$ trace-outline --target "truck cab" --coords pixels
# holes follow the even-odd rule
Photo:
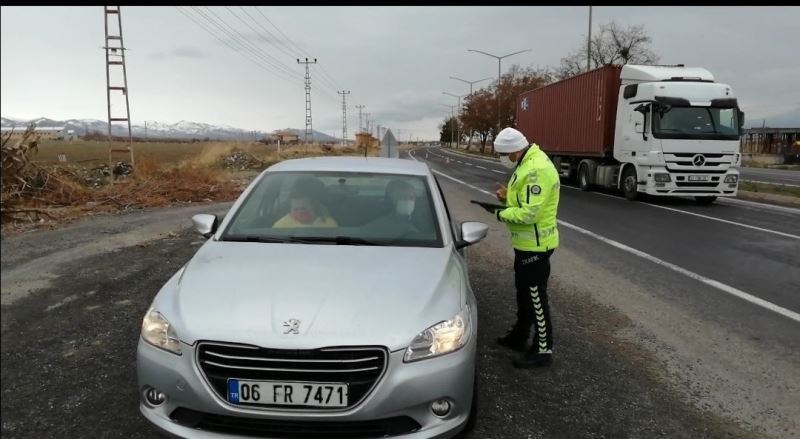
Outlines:
[[[630,198],[635,198],[637,192],[660,196],[694,196],[700,201],[712,202],[717,196],[733,197],[737,194],[739,175],[737,168],[741,163],[739,141],[744,115],[739,109],[737,99],[729,85],[714,82],[713,76],[707,69],[678,66],[651,66],[627,65],[622,67],[616,117],[613,153],[614,159],[621,164],[618,176],[619,187]]]

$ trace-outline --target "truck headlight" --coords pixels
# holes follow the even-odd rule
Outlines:
[[[141,331],[141,335],[144,340],[150,344],[156,347],[181,356],[180,342],[174,328],[161,313],[150,308],[144,317]]]
[[[671,177],[670,174],[664,173],[655,173],[654,176],[655,181],[658,182],[662,183],[669,182],[671,181]]]
[[[461,312],[457,314],[452,318],[441,322],[428,328],[420,333],[412,340],[405,353],[404,358],[404,362],[411,362],[424,359],[431,358],[453,352],[464,346],[469,338],[470,330],[470,318],[469,307],[465,307]]]
[[[724,180],[724,183],[734,183],[738,182],[738,175],[732,174],[731,175],[727,175]]]

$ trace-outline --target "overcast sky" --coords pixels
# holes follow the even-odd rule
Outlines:
[[[563,56],[585,44],[589,7],[259,7],[260,12],[307,53],[279,49],[263,28],[280,35],[253,7],[244,7],[255,22],[237,7],[230,8],[254,29],[249,28],[222,6],[210,10],[291,72],[280,76],[257,66],[197,25],[173,7],[122,7],[132,122],[155,121],[171,123],[186,120],[265,131],[288,127],[305,127],[304,69],[296,63],[296,56],[318,58],[319,65],[312,68],[312,105],[314,129],[341,136],[342,101],[335,91],[341,88],[352,91],[347,100],[350,138],[359,121],[355,104],[361,104],[381,125],[390,127],[404,139],[409,135],[434,138],[448,105],[457,100],[441,93],[467,94],[470,86],[448,78],[453,75],[470,80],[497,76],[497,60],[466,51],[471,48],[501,55],[528,48],[533,51],[503,60],[503,71],[512,64],[555,67]],[[800,18],[799,7],[624,7],[593,7],[593,29],[614,19],[621,25],[644,25],[653,40],[652,47],[664,64],[680,63],[710,69],[717,81],[731,84],[749,121],[789,113],[800,115],[800,63],[797,28]],[[106,118],[103,10],[98,6],[86,7],[2,7],[0,106],[4,117],[31,118]]]

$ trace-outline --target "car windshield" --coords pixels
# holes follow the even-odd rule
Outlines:
[[[724,140],[739,140],[739,134],[738,110],[734,108],[704,107],[688,107],[672,106],[666,112],[653,111],[654,119],[653,134],[659,138],[690,138]]]
[[[235,213],[231,222],[220,238],[224,241],[282,242],[325,244],[442,247],[442,240],[432,197],[426,180],[423,176],[388,174],[341,172],[272,172],[265,175],[252,190]]]

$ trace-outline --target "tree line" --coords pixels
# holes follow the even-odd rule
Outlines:
[[[520,94],[587,71],[587,53],[586,46],[575,50],[560,60],[560,64],[557,68],[543,67],[522,67],[515,64],[504,74],[490,85],[479,89],[463,101],[460,116],[446,118],[440,126],[440,142],[448,143],[458,135],[460,141],[476,138],[481,153],[485,152],[488,139],[494,135],[500,120],[500,127],[515,126],[516,118],[516,100]],[[654,64],[659,62],[659,58],[650,47],[652,40],[642,25],[622,27],[613,22],[599,26],[600,30],[590,41],[591,52],[589,62],[590,70],[608,65],[643,64]]]

